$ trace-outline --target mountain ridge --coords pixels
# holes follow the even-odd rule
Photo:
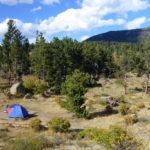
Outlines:
[[[150,38],[150,27],[145,27],[147,28],[136,29],[126,30],[110,31],[96,35],[93,36],[85,40],[86,41],[100,41],[115,42],[127,42],[136,43],[143,42],[145,39]]]

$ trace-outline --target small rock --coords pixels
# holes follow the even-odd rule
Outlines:
[[[137,118],[137,114],[136,113],[132,113],[130,116],[134,118]]]
[[[31,93],[27,93],[24,97],[24,99],[31,99],[32,98],[32,94]]]
[[[120,106],[119,105],[118,99],[117,101],[114,97],[113,97],[109,96],[106,100],[106,103],[111,106],[114,107]]]

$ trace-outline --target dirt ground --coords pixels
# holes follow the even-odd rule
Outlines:
[[[101,128],[109,127],[109,126],[122,121],[122,118],[119,117],[119,114],[116,115],[116,114],[108,116],[104,116],[100,117],[98,116],[98,112],[97,110],[97,115],[92,119],[88,120],[82,119],[77,119],[77,118],[73,116],[73,114],[62,108],[55,102],[54,98],[44,98],[40,97],[42,98],[29,100],[17,99],[9,101],[6,101],[5,104],[1,104],[0,113],[0,123],[9,122],[9,123],[13,122],[17,122],[17,120],[12,119],[8,118],[8,117],[7,113],[4,113],[3,110],[4,110],[6,105],[13,104],[19,104],[23,106],[28,110],[29,114],[35,115],[34,116],[34,117],[24,121],[23,122],[27,123],[32,119],[36,117],[41,119],[44,125],[48,121],[54,117],[62,117],[68,119],[71,123],[72,130],[73,129],[83,129],[95,126],[96,127],[103,127]],[[99,106],[101,111],[104,109],[100,106]],[[19,122],[21,122],[20,119]],[[105,125],[104,123],[105,120]],[[96,110],[95,113],[96,114]]]
[[[128,78],[128,93],[125,97],[126,101],[132,106],[130,107],[134,107],[139,103],[144,103],[146,108],[142,108],[137,111],[137,114],[140,121],[134,125],[130,125],[126,126],[124,122],[124,118],[121,114],[117,113],[109,114],[105,114],[101,113],[103,112],[105,108],[104,106],[100,104],[101,99],[105,96],[119,96],[124,95],[124,88],[117,84],[115,79],[103,80],[105,79],[98,81],[103,85],[100,87],[96,87],[89,89],[88,93],[86,95],[88,100],[86,101],[92,101],[92,104],[90,106],[90,111],[92,115],[92,118],[88,120],[83,119],[79,119],[73,116],[74,115],[63,108],[60,107],[56,101],[57,96],[52,96],[48,98],[44,98],[41,96],[35,96],[35,98],[31,99],[10,99],[10,100],[3,95],[4,94],[0,94],[0,124],[6,123],[10,123],[27,124],[34,118],[36,118],[36,117],[41,119],[44,125],[46,125],[47,121],[54,117],[61,117],[65,118],[69,120],[71,124],[71,129],[75,130],[79,130],[88,128],[92,127],[107,128],[112,125],[117,125],[125,128],[133,135],[139,139],[143,140],[146,146],[145,150],[150,150],[150,98],[150,94],[145,95],[143,91],[137,91],[134,89],[142,89],[142,86],[144,82],[144,78],[138,78],[134,76],[132,76]],[[35,115],[32,117],[27,120],[23,120],[9,119],[6,112],[5,114],[3,111],[8,104],[18,104],[22,105],[28,110],[29,114]]]

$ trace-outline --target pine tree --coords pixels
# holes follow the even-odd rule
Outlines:
[[[45,73],[46,69],[44,68],[46,67],[45,60],[45,44],[46,46],[45,38],[44,38],[42,33],[39,34],[37,31],[36,43],[35,47],[32,52],[31,57],[32,67],[34,68],[32,68],[34,73],[40,77],[40,78],[45,79],[46,74]]]
[[[5,74],[7,79],[9,79],[9,83],[11,83],[11,80],[12,78],[16,80],[17,79],[19,79],[23,73],[29,66],[28,61],[29,63],[29,46],[28,39],[27,41],[23,35],[22,37],[22,34],[17,28],[14,21],[13,20],[9,20],[8,23],[8,30],[4,36],[4,38],[2,44],[2,63],[3,61],[2,70],[3,70]]]
[[[22,68],[21,69],[22,60],[22,56],[21,58],[22,54],[22,40],[23,38],[20,32],[18,31],[15,35],[12,43],[11,54],[12,69],[13,73],[12,73],[15,79],[18,79],[19,72],[21,72]]]
[[[65,82],[62,87],[62,93],[66,94],[67,96],[67,100],[65,106],[66,108],[72,112],[74,112],[77,117],[81,117],[85,118],[89,117],[89,115],[84,105],[82,104],[84,104],[86,100],[85,93],[88,91],[87,86],[88,85],[90,81],[90,77],[89,75],[79,71],[80,70],[75,70],[72,74],[68,76]]]
[[[2,58],[3,66],[3,70],[6,75],[6,78],[10,79],[9,80],[9,84],[11,80],[12,70],[12,59],[11,52],[13,39],[17,31],[17,29],[13,20],[9,20],[7,24],[8,26],[8,31],[5,33],[4,38],[2,42]]]

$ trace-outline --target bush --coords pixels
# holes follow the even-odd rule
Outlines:
[[[35,82],[38,78],[36,76],[30,75],[26,75],[28,76],[23,76],[22,81],[23,79],[23,84],[25,87],[26,88],[30,90],[33,90],[35,87]]]
[[[0,129],[0,139],[2,139],[2,140],[6,141],[11,137],[8,136],[8,132],[9,132],[8,128],[2,128],[4,129]]]
[[[22,139],[17,139],[12,141],[6,145],[5,144],[5,148],[2,150],[6,150],[6,146],[7,148],[7,150],[42,150],[48,148],[53,148],[54,146],[54,144],[50,141],[49,141],[44,137],[30,137]]]
[[[64,100],[61,96],[57,96],[56,98],[55,96],[55,102],[59,104],[62,108],[66,108],[65,107],[66,102]]]
[[[116,149],[120,150],[118,149],[123,150],[137,150],[141,145],[141,143],[135,138],[130,136],[127,132],[127,131],[121,128],[117,127],[111,127],[108,132],[106,136],[107,136],[106,140],[104,142],[106,146],[107,147],[113,150],[115,149],[118,150]]]
[[[49,129],[50,129],[55,132],[68,132],[71,125],[70,125],[69,121],[60,117],[54,117],[54,118],[50,120],[47,124]]]
[[[45,90],[47,89],[48,85],[44,80],[42,80],[35,76],[31,75],[26,75],[28,76],[25,76],[22,78],[23,82],[23,84],[27,90],[28,89],[31,93],[38,94],[44,94]]]
[[[135,116],[127,115],[125,118],[125,122],[127,125],[131,125],[137,122],[138,122],[138,118]]]
[[[44,93],[46,90],[48,86],[48,85],[44,80],[38,79],[36,80],[35,81],[35,85],[36,89],[35,93],[38,94],[44,94]]]
[[[130,136],[124,129],[117,127],[112,127],[108,129],[91,128],[87,129],[86,129],[80,132],[79,134],[82,138],[86,137],[91,139],[98,143],[103,145],[109,150],[137,150],[141,145],[141,143],[135,138]]]
[[[137,108],[141,109],[144,108],[145,108],[145,104],[143,103],[139,103],[138,105],[137,103]]]
[[[130,108],[129,112],[132,113],[136,113],[138,110],[138,108],[134,106],[135,107]]]
[[[123,95],[119,97],[118,100],[119,102],[124,103],[125,103],[125,96]]]
[[[119,112],[123,115],[124,115],[128,114],[130,108],[129,105],[125,104],[121,104],[119,107]]]
[[[29,125],[34,131],[39,131],[43,129],[41,128],[43,128],[41,124],[41,120],[37,118],[33,120],[32,120]]]
[[[105,134],[106,130],[98,128],[89,128],[84,130],[83,129],[80,133],[79,131],[79,135],[83,138],[86,138],[84,137],[94,140],[100,135],[103,136]]]

